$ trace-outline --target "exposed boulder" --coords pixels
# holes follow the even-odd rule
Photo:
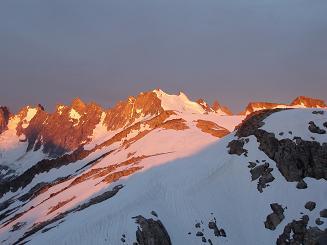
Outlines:
[[[136,220],[136,223],[140,225],[139,226],[136,232],[136,238],[139,245],[158,245],[156,244],[165,245],[171,245],[171,241],[168,233],[163,225],[160,220],[147,219],[140,215],[132,218]]]
[[[281,205],[280,205],[277,203],[272,203],[274,204],[270,204],[270,206],[273,211],[273,213],[269,214],[267,217],[265,223],[264,221],[265,227],[266,228],[271,230],[275,230],[276,228],[282,221],[285,217],[284,214],[284,210]]]
[[[299,189],[306,189],[307,187],[307,183],[302,179],[297,183],[296,188]]]
[[[316,204],[317,203],[310,201],[305,204],[305,208],[311,211],[315,209],[316,205]]]
[[[230,142],[229,143],[227,147],[229,148],[229,154],[235,154],[240,156],[241,155],[244,153],[245,154],[249,153],[248,152],[247,150],[243,148],[243,147],[246,142],[246,140],[242,139],[238,140],[234,140]]]

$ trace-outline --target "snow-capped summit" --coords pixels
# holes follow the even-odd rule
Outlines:
[[[201,114],[205,113],[205,111],[202,107],[202,106],[197,103],[190,100],[189,99],[183,92],[179,92],[179,94],[177,95],[170,95],[166,93],[159,89],[153,91],[157,96],[161,102],[161,105],[164,110],[171,110],[179,112],[194,113],[201,113]]]
[[[195,102],[190,100],[185,93],[181,92],[180,91],[178,95],[170,95],[166,93],[160,89],[155,89],[157,90],[153,90],[153,91],[161,101],[161,105],[164,110],[171,110],[179,112],[190,113],[198,113],[202,114],[207,113],[216,113],[220,115],[233,115],[227,107],[220,106],[218,102],[216,100],[212,107],[209,106],[205,100],[201,99],[199,99]]]

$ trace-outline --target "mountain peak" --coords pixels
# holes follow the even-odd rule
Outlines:
[[[71,106],[72,108],[78,110],[78,111],[82,111],[86,106],[86,104],[78,97],[77,97],[73,99]]]
[[[220,105],[220,103],[216,100],[215,100],[212,106],[212,108],[215,112],[220,113],[222,113],[228,115],[233,115],[232,111],[226,106]]]
[[[293,106],[313,107],[323,107],[321,108],[327,107],[324,101],[320,99],[308,97],[306,96],[300,96],[295,99],[294,99],[290,105]]]
[[[165,92],[160,89],[155,89],[153,91],[161,101],[161,105],[164,110],[171,110],[181,112],[194,113],[198,113],[202,114],[207,113],[215,113],[227,115],[232,115],[231,111],[226,107],[222,106],[219,105],[216,109],[210,107],[210,106],[205,100],[201,98],[196,101],[191,101],[188,97],[184,92],[180,91],[177,95],[169,94]]]

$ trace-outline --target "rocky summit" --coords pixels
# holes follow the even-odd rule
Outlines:
[[[203,99],[192,101],[182,91],[176,96],[158,89],[131,96],[110,108],[106,109],[95,103],[87,103],[78,98],[74,99],[70,105],[58,105],[52,113],[41,105],[23,107],[17,114],[13,113],[4,105],[0,107],[0,244],[113,244],[156,245],[185,244],[327,244],[327,108],[325,102],[318,99],[301,96],[289,104],[264,102],[251,102],[240,114],[234,114],[225,106],[216,101],[211,105]]]

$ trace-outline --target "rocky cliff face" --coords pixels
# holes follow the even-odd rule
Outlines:
[[[53,157],[58,156],[70,151],[74,150],[89,140],[88,138],[92,133],[96,125],[99,123],[102,111],[101,107],[93,103],[89,104],[86,104],[79,99],[75,99],[70,106],[58,106],[56,111],[52,114],[45,112],[39,105],[36,109],[36,112],[33,118],[29,122],[28,126],[22,128],[22,123],[18,124],[17,131],[18,135],[25,135],[28,143],[27,151],[32,150],[36,151],[42,148],[43,152]],[[24,114],[25,110],[20,113]]]
[[[145,117],[149,117],[158,115],[164,111],[161,106],[161,102],[158,98],[154,92],[150,91],[150,92],[141,93],[136,97],[129,97],[126,101],[122,101],[117,104],[114,108],[110,109],[106,112],[106,116],[104,122],[107,126],[108,130],[115,130],[124,127],[129,126],[137,120]]]

